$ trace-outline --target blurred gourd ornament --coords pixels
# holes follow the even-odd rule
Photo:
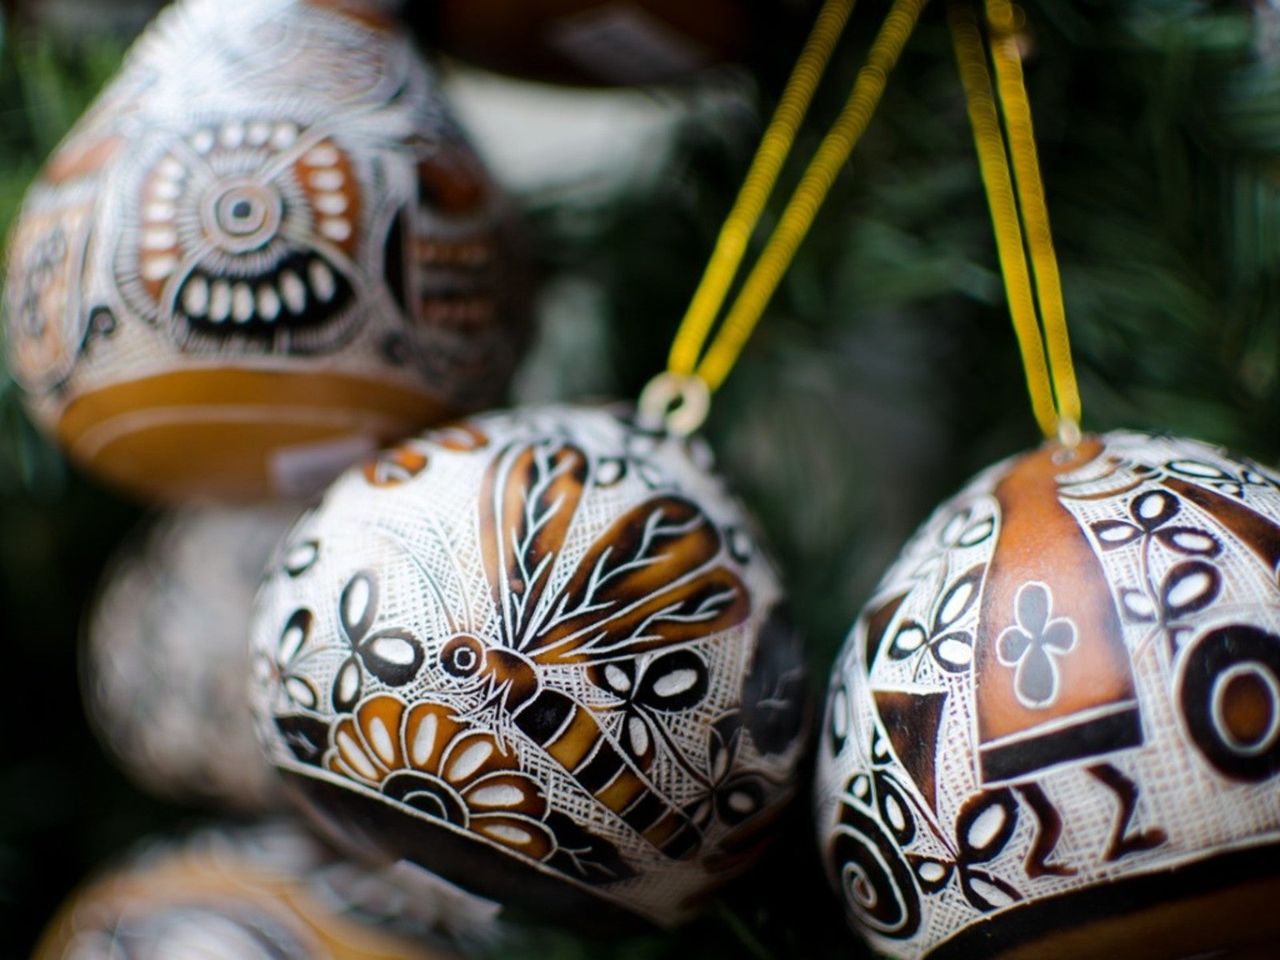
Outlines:
[[[415,439],[341,478],[290,536],[260,596],[255,618],[256,710],[271,759],[332,838],[371,859],[408,859],[480,895],[602,930],[619,920],[609,905],[664,923],[682,918],[709,888],[748,864],[792,786],[807,716],[801,650],[784,614],[779,583],[738,506],[709,472],[709,453],[702,443],[638,428],[626,411],[548,406],[481,416]]]
[[[822,855],[851,919],[881,954],[896,958],[1151,957],[1270,955],[1280,927],[1269,904],[1279,887],[1276,858],[1280,832],[1280,479],[1256,464],[1196,441],[1128,432],[1078,436],[1079,408],[1036,160],[1029,139],[1008,138],[1017,185],[1011,182],[979,25],[969,8],[954,4],[952,25],[1035,410],[1045,433],[1061,437],[984,472],[932,514],[885,576],[848,639],[831,678],[818,764],[815,804]],[[988,2],[990,48],[1007,123],[1031,133],[1010,7],[1003,0]],[[1024,221],[1045,330],[1044,341],[1035,317],[1015,195]]]
[[[489,939],[493,920],[461,903],[455,892],[423,872],[411,875],[402,867],[374,871],[342,861],[297,828],[278,822],[252,827],[212,827],[179,841],[153,841],[123,864],[77,890],[49,924],[35,950],[32,960],[173,960],[182,956],[207,960],[447,960],[457,955],[443,945],[445,938]]]
[[[206,497],[248,498],[309,493],[382,443],[449,416],[490,405],[501,395],[524,338],[517,264],[503,201],[446,110],[433,75],[401,34],[368,3],[315,0],[262,0],[246,4],[183,0],[165,11],[133,47],[121,72],[61,144],[30,191],[11,238],[6,295],[8,357],[35,417],[77,461],[114,486],[164,501]]]
[[[300,509],[288,506],[178,508],[158,519],[143,536],[128,542],[111,562],[85,628],[81,668],[85,704],[99,736],[134,780],[157,795],[254,810],[277,801],[276,775],[263,757],[249,718],[246,680],[249,674],[248,635],[252,601],[277,542],[297,518]]]
[[[760,150],[673,346],[668,368],[646,387],[637,410],[553,406],[490,414],[426,434],[343,476],[288,538],[259,598],[254,619],[255,711],[268,753],[304,805],[335,840],[368,857],[411,860],[477,894],[574,926],[615,933],[630,915],[668,926],[686,918],[716,886],[753,862],[790,794],[808,730],[807,682],[801,645],[787,618],[778,579],[742,509],[712,472],[710,448],[693,437],[807,228],[825,189],[858,137],[812,163],[714,339],[709,334],[745,248],[731,241],[752,234],[786,151]],[[821,14],[765,139],[790,141],[849,10],[839,0]],[[853,122],[865,122],[922,4],[907,2],[909,14],[877,47],[851,98]]]
[[[688,79],[709,66],[741,58],[776,36],[792,10],[781,2],[752,3],[741,0],[708,0],[695,4],[669,0],[532,0],[515,5],[493,0],[403,0],[403,16],[431,45],[485,67],[535,80],[594,85],[637,85]]]

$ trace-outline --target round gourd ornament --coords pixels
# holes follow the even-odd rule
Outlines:
[[[1272,906],[1280,876],[1280,479],[1255,463],[1199,442],[1122,432],[1086,437],[1073,449],[1055,443],[989,469],[933,514],[887,573],[845,644],[831,680],[817,774],[816,807],[822,855],[853,922],[882,954],[896,958],[1160,958],[1208,955],[1235,948],[1273,950],[1280,923]]]
[[[309,810],[349,849],[368,858],[408,859],[479,895],[579,926],[612,929],[629,914],[666,924],[683,919],[709,890],[751,862],[793,785],[806,727],[805,677],[799,644],[782,607],[778,580],[740,508],[709,471],[709,453],[703,443],[639,429],[626,411],[547,406],[481,416],[420,437],[343,476],[289,536],[258,600],[253,631],[256,712],[269,755]]]
[[[123,864],[75,892],[50,923],[36,947],[32,960],[173,960],[190,957],[202,960],[448,960],[456,954],[440,945],[446,913],[456,920],[464,912],[446,887],[422,872],[411,878],[402,870],[368,870],[340,860],[298,829],[278,822],[251,828],[215,827],[178,841],[153,841]]]
[[[686,80],[712,65],[741,58],[777,34],[797,5],[726,0],[707,0],[694,4],[673,0],[529,0],[515,5],[496,0],[403,0],[403,16],[432,46],[485,67],[533,80],[592,85],[631,85]]]
[[[276,775],[263,757],[249,717],[246,680],[249,674],[248,633],[253,599],[275,545],[299,515],[299,508],[286,506],[178,508],[156,520],[143,536],[128,542],[111,561],[84,630],[81,670],[85,706],[100,738],[136,782],[155,794],[252,810],[277,801]]]
[[[28,194],[11,239],[6,297],[8,359],[36,419],[83,465],[117,487],[161,500],[307,494],[385,442],[452,414],[492,405],[504,388],[523,340],[518,272],[504,203],[442,102],[434,76],[399,32],[370,5],[329,0],[183,0],[164,12],[131,50],[124,68],[54,154]]]

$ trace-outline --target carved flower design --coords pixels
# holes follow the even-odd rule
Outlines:
[[[290,706],[313,710],[318,707],[320,696],[315,686],[301,668],[320,648],[310,643],[314,617],[310,610],[301,607],[291,615],[275,644],[274,657],[259,652],[256,665],[261,677],[269,680],[273,689],[278,690],[283,701]]]
[[[541,821],[546,812],[546,801],[538,785],[519,770],[515,755],[502,747],[492,734],[469,726],[447,707],[426,701],[410,706],[392,695],[378,695],[364,701],[354,712],[335,723],[323,765],[335,773],[375,787],[390,798],[541,861],[556,847],[551,833]]]
[[[409,705],[394,695],[382,694],[363,700],[355,710],[334,722],[322,765],[336,774],[377,789],[385,797],[461,828],[590,884],[617,882],[635,874],[615,846],[561,812],[550,809],[541,786],[519,768],[517,756],[491,732],[473,726],[447,706],[427,701]]]
[[[1028,582],[1019,589],[1015,603],[1017,625],[1006,628],[998,637],[996,653],[1000,664],[1014,669],[1014,688],[1019,701],[1025,706],[1035,709],[1046,709],[1056,700],[1059,690],[1058,668],[1055,659],[1069,653],[1077,644],[1076,626],[1066,617],[1051,618],[1052,594],[1044,583]]]
[[[339,600],[339,618],[342,634],[350,648],[350,654],[339,668],[333,684],[332,698],[335,708],[342,711],[352,710],[364,691],[366,670],[382,682],[392,687],[403,687],[416,677],[425,659],[425,651],[420,641],[409,631],[396,628],[373,631],[372,627],[379,611],[380,593],[378,577],[373,570],[362,570],[355,574],[344,587]]]
[[[587,671],[592,683],[618,697],[624,716],[619,738],[628,755],[644,770],[649,770],[655,756],[657,738],[661,736],[662,717],[692,708],[703,700],[708,690],[708,670],[702,658],[690,650],[678,650],[651,659],[640,667],[634,659],[594,665]]]

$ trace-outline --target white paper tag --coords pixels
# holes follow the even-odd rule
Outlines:
[[[708,63],[711,57],[706,49],[665,22],[631,3],[613,2],[558,20],[549,26],[546,35],[548,45],[586,71],[604,81],[622,84],[638,84],[655,82],[691,72]]]
[[[287,497],[306,497],[318,492],[350,465],[367,458],[375,451],[376,445],[370,437],[354,435],[324,442],[278,448],[272,452],[269,466],[272,484],[277,494]]]

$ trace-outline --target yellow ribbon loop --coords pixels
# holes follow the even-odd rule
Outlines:
[[[995,67],[996,85],[994,91],[977,19],[969,6],[956,0],[949,8],[950,25],[989,206],[1013,324],[1015,328],[1035,418],[1044,434],[1072,445],[1079,441],[1080,399],[1072,360],[1060,282],[1015,29],[1014,11],[1008,0],[986,0],[991,60]],[[1001,111],[1008,139],[1000,126]]]
[[[715,249],[673,343],[665,378],[698,377],[712,392],[723,383],[763,313],[843,165],[862,136],[882,96],[887,79],[915,25],[926,0],[895,0],[869,52],[867,64],[859,72],[847,102],[807,167],[762,252],[704,357],[703,349],[745,255],[747,246],[776,182],[820,78],[851,11],[853,0],[827,0],[788,83],[733,207],[720,232]]]
[[[733,206],[720,231],[710,259],[684,317],[670,351],[668,370],[675,374],[693,374],[701,347],[705,342],[746,251],[747,245],[756,227],[832,53],[853,8],[854,0],[829,0],[823,6],[765,132]]]
[[[865,131],[882,96],[889,77],[916,23],[926,0],[896,0],[871,47],[866,65],[860,70],[848,100],[800,180],[779,221],[697,371],[712,391],[718,388],[729,373],[800,246],[836,178]]]

